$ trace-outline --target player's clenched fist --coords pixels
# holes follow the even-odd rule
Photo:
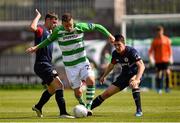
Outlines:
[[[110,35],[108,39],[111,44],[113,44],[115,40],[114,36],[112,35]]]
[[[100,79],[100,84],[103,84],[105,80],[104,76],[103,78],[102,76]]]
[[[34,10],[36,11],[37,16],[41,17],[41,13],[37,10],[39,9]]]
[[[129,86],[132,88],[137,88],[140,82],[140,80],[133,79],[131,80],[130,81]]]

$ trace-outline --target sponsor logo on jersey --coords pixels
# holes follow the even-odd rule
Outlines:
[[[57,39],[60,41],[66,41],[78,39],[83,37],[83,33],[79,33],[81,34],[77,34],[65,35]]]
[[[63,36],[63,40],[68,40],[75,39],[79,36],[76,34],[72,35],[71,35],[64,37]]]
[[[123,66],[129,66],[130,65],[129,60],[126,56],[124,59],[124,63],[120,64]]]
[[[122,66],[129,66],[129,63],[121,63]]]

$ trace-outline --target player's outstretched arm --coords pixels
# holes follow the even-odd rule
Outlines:
[[[111,44],[113,44],[115,40],[115,37],[111,34],[110,34],[108,39]]]
[[[107,37],[110,43],[114,43],[115,38],[114,37],[105,27],[99,24],[89,23],[80,23],[77,25],[81,27],[79,28],[81,28],[83,32],[90,31],[94,31],[94,30],[98,31]]]
[[[38,22],[41,17],[41,14],[40,13],[36,8],[35,12],[36,10],[36,17],[35,17],[30,25],[30,27],[29,27],[31,31],[35,32],[37,29]]]
[[[31,47],[27,49],[26,50],[27,53],[33,53],[37,51],[39,49],[49,45],[51,43],[53,43],[48,39],[46,39],[39,44],[35,46]]]
[[[133,77],[130,79],[130,87],[133,88],[137,88],[140,82],[140,78],[141,79],[145,69],[145,66],[142,60],[140,60],[136,62],[136,64],[138,68],[137,74]]]
[[[37,51],[38,49],[37,45],[32,47],[31,47],[27,49],[26,50],[27,53],[33,53]]]
[[[26,50],[26,52],[31,53],[36,52],[38,49],[43,48],[46,46],[47,46],[51,43],[57,39],[57,35],[58,29],[57,29],[49,36],[51,37],[49,37],[41,42],[41,43],[35,46],[31,47]]]
[[[113,44],[115,40],[114,36],[103,26],[99,24],[94,24],[95,26],[95,30],[96,30],[104,34],[104,35],[108,37],[109,42]]]
[[[112,70],[114,68],[114,64],[112,64],[110,63],[106,69],[104,73],[101,77],[100,80],[100,84],[103,84],[106,77]]]
[[[138,68],[137,75],[136,73],[136,78],[134,79],[139,80],[141,79],[144,72],[145,68],[144,62],[141,60],[140,60],[136,62],[136,64]]]

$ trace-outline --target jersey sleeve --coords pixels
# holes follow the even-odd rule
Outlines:
[[[58,30],[59,32],[58,28],[55,28],[50,36],[51,37],[49,37],[43,41],[39,44],[38,43],[38,48],[42,48],[49,45],[51,43],[57,39],[58,35]]]
[[[137,62],[137,61],[141,60],[141,58],[138,52],[136,51],[138,50],[132,49],[130,53],[130,58],[131,58],[133,62]]]
[[[55,41],[58,37],[59,27],[55,27],[57,28],[53,29],[52,33],[47,39],[51,42]]]
[[[35,33],[37,37],[41,37],[43,34],[43,28],[39,26],[38,26],[36,31],[35,32]]]
[[[106,28],[99,24],[89,23],[79,23],[79,25],[81,28],[83,32],[88,31],[94,31],[95,30],[100,32],[107,37],[111,34],[110,33]]]
[[[115,52],[112,53],[111,64],[116,64],[117,63],[115,57]]]

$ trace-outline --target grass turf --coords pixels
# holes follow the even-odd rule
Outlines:
[[[58,118],[58,108],[53,95],[48,103],[44,106],[43,110],[44,118],[37,118],[35,114],[31,109],[32,105],[36,103],[44,90],[0,90],[0,122],[180,122],[180,91],[176,90],[171,91],[171,93],[164,93],[161,95],[159,95],[153,91],[145,92],[141,93],[142,102],[142,106],[144,115],[141,117],[135,117],[134,115],[135,111],[135,107],[133,99],[130,91],[125,92],[121,92],[113,96],[107,100],[99,107],[93,110],[94,114],[90,117],[82,118],[70,119],[66,119]],[[72,109],[77,103],[74,97],[72,90],[65,90],[65,95],[67,110],[72,115]],[[96,90],[96,96],[104,91],[102,90]]]

